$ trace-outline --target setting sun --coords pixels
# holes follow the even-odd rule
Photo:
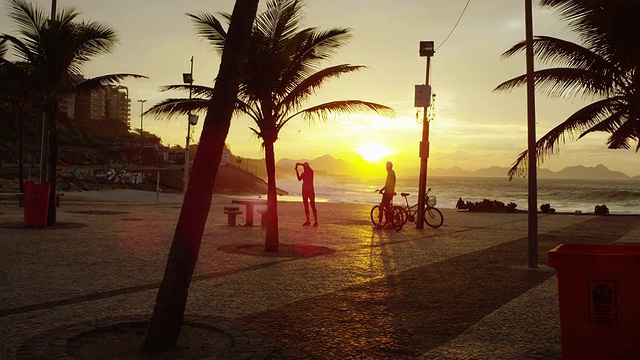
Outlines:
[[[368,141],[361,144],[357,150],[357,151],[363,159],[369,162],[374,163],[393,153],[392,150],[385,147],[379,143],[375,141]]]

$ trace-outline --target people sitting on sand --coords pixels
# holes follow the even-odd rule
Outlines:
[[[460,197],[457,202],[455,208],[455,209],[460,210],[466,210],[466,206],[465,203],[461,197]]]
[[[540,207],[542,213],[548,214],[551,213],[555,213],[556,210],[553,208],[550,207],[552,206],[548,203],[544,204],[543,203]]]
[[[304,206],[306,221],[302,226],[310,226],[309,202],[310,203],[314,218],[314,222],[313,226],[318,226],[317,218],[317,212],[315,204],[314,177],[314,173],[308,162],[304,162],[303,164],[296,162],[295,169],[298,181],[302,181],[302,194]],[[303,167],[303,172],[301,175],[298,170],[299,165]]]

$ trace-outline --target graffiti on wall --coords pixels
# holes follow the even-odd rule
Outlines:
[[[70,168],[61,171],[61,175],[66,178],[81,180],[93,180],[97,182],[108,182],[120,184],[142,184],[145,178],[144,173],[140,172],[123,169],[119,170],[113,169],[103,170],[105,169],[95,169],[87,167]]]
[[[141,184],[144,179],[143,173],[138,172],[134,172],[123,169],[119,171],[113,169],[109,169],[105,174],[104,178],[108,182],[118,183],[125,184]]]

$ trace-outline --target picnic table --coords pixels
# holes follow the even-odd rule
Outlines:
[[[254,206],[266,206],[268,201],[264,200],[239,199],[235,200],[231,200],[233,204],[246,205],[246,226],[253,226],[253,222]]]

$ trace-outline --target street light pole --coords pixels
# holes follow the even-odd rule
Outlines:
[[[426,77],[424,87],[420,86],[416,86],[417,91],[416,96],[416,106],[423,105],[423,124],[422,139],[420,143],[420,147],[419,154],[421,159],[418,195],[418,205],[416,225],[416,229],[423,229],[424,225],[424,215],[425,201],[429,151],[429,121],[427,113],[431,98],[431,91],[429,83],[429,77],[431,57],[435,54],[433,41],[420,41],[420,57],[427,57],[426,68]],[[421,94],[418,94],[418,89],[422,89]]]
[[[142,165],[143,163],[143,155],[144,147],[143,149],[144,144],[143,127],[143,107],[144,103],[148,100],[139,100],[137,101],[141,103],[140,118],[140,124],[141,122],[140,131],[140,147],[139,164]]]
[[[193,116],[189,110],[188,117],[188,125],[186,138],[185,159],[185,163],[183,185],[183,193],[186,193],[188,181],[189,181],[189,174],[190,152],[189,148],[190,146],[191,124]],[[189,84],[189,99],[191,100],[192,96],[193,74],[193,55],[190,61],[190,73],[183,73],[183,82]]]
[[[45,109],[43,112],[42,121],[41,152],[40,153],[40,184],[45,184],[47,179],[47,168],[49,149],[49,137],[48,116]],[[57,0],[52,0],[50,20],[50,27],[53,23],[55,21],[57,9]]]
[[[526,54],[527,86],[527,107],[528,143],[527,149],[528,159],[528,251],[528,268],[538,268],[538,248],[537,230],[538,226],[537,213],[537,163],[535,114],[535,88],[534,73],[533,38],[533,27],[532,0],[525,0]]]

